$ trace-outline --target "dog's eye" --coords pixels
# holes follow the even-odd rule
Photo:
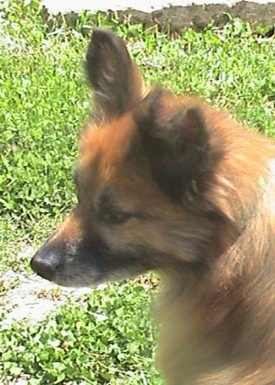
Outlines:
[[[107,224],[114,225],[122,224],[137,215],[133,213],[128,211],[126,211],[121,209],[121,205],[117,201],[116,196],[112,190],[106,189],[95,199],[94,203],[95,211],[101,220]]]
[[[134,214],[125,212],[121,212],[112,210],[109,211],[104,213],[104,220],[109,223],[114,225],[123,223],[134,217]]]

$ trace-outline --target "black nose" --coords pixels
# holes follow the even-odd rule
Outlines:
[[[35,254],[31,260],[30,264],[33,271],[42,277],[50,281],[54,281],[56,274],[57,269],[61,262],[64,249],[64,244],[58,243],[51,244],[51,242],[47,243]]]

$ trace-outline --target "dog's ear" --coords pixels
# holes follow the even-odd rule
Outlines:
[[[144,99],[137,111],[135,116],[140,133],[142,149],[150,163],[152,172],[152,176],[164,192],[177,201],[181,201],[183,197],[189,196],[202,188],[207,174],[212,171],[213,166],[221,155],[216,149],[211,148],[210,141],[210,134],[204,116],[203,111],[198,104],[187,101],[187,103],[178,103],[178,99],[174,97],[166,91],[159,90],[155,90]]]
[[[120,37],[110,30],[106,29],[95,28],[89,45],[86,57],[86,71],[88,79],[93,89],[94,103],[94,109],[95,117],[100,120],[102,119],[107,120],[120,116],[129,110],[139,99],[143,90],[143,80],[131,58],[123,41]]]

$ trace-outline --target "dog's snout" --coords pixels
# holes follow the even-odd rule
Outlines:
[[[44,278],[50,281],[54,281],[55,279],[57,269],[60,264],[62,259],[62,255],[64,254],[64,244],[56,244],[52,245],[51,243],[46,243],[33,257],[30,264],[32,269],[39,275]]]

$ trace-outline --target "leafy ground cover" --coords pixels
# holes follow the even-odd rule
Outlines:
[[[261,39],[252,33],[249,25],[232,19],[222,31],[211,26],[201,34],[187,29],[177,40],[155,30],[143,31],[141,25],[120,25],[115,20],[107,22],[100,14],[95,21],[89,21],[86,15],[80,16],[74,29],[63,23],[50,26],[46,23],[36,0],[27,1],[19,0],[0,10],[0,243],[0,267],[1,275],[10,270],[30,275],[27,258],[21,259],[18,252],[28,245],[37,246],[75,202],[74,189],[71,177],[77,148],[77,133],[87,118],[90,102],[82,66],[89,33],[95,23],[113,28],[126,40],[133,55],[149,83],[161,83],[179,93],[183,92],[198,94],[212,104],[229,110],[252,129],[274,137],[275,69],[275,39]],[[143,280],[111,285],[84,298],[78,303],[69,302],[58,310],[57,314],[50,314],[44,322],[34,325],[27,322],[13,325],[1,332],[0,341],[0,382],[7,384],[16,383],[14,379],[25,379],[27,384],[161,384],[153,364],[154,346],[153,332],[147,319],[150,306],[153,278],[147,286]],[[7,283],[0,277],[0,296],[4,297],[17,281]],[[0,317],[5,317],[5,307],[0,310]]]

